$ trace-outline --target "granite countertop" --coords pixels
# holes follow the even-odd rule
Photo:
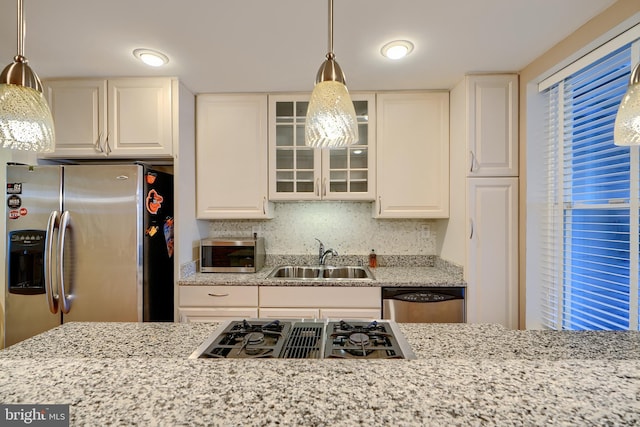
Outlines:
[[[379,267],[371,270],[375,279],[371,281],[345,280],[335,281],[325,281],[269,279],[267,277],[275,267],[270,265],[255,273],[244,274],[240,273],[198,273],[179,280],[178,284],[183,286],[204,285],[273,286],[360,286],[373,287],[392,286],[396,287],[411,286],[456,287],[463,287],[467,286],[461,274],[436,267]]]
[[[359,425],[392,426],[488,425],[638,425],[640,418],[640,332],[511,331],[495,325],[445,324],[399,324],[418,360],[237,360],[187,359],[193,350],[216,328],[218,324],[136,323],[69,323],[0,351],[0,402],[31,404],[70,403],[71,425],[202,425],[247,426],[284,425],[306,426]]]

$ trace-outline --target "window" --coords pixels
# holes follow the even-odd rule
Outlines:
[[[540,236],[535,250],[539,250],[539,277],[542,282],[541,323],[551,329],[606,330],[638,329],[638,290],[640,202],[640,157],[638,147],[618,147],[613,144],[613,128],[618,106],[626,90],[632,66],[638,61],[639,41],[618,48],[573,72],[544,91],[547,106],[545,127],[544,184],[545,199],[540,216]]]

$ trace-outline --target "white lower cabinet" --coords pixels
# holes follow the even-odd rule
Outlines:
[[[179,307],[178,314],[180,322],[214,322],[231,318],[258,318],[258,287],[254,286],[181,286],[179,292]]]
[[[379,319],[381,315],[381,287],[370,287],[274,286],[181,286],[179,292],[180,299],[178,312],[180,322],[215,322],[235,318],[311,319],[361,319]]]
[[[467,262],[467,322],[472,323],[497,323],[511,329],[518,329],[518,178],[468,178],[468,216],[469,220]]]
[[[360,318],[379,319],[381,315],[381,289],[377,287],[348,287],[296,286],[290,287],[284,286],[282,287],[259,287],[259,294],[260,307],[259,311],[260,317],[279,318]]]

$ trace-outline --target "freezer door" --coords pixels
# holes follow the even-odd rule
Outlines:
[[[61,168],[57,166],[28,166],[8,165],[6,169],[7,186],[6,193],[6,225],[7,237],[10,233],[19,234],[19,230],[33,230],[41,233],[47,229],[47,221],[52,211],[61,209]],[[14,271],[13,278],[10,277],[11,269],[24,268],[24,260],[17,253],[15,258],[11,256],[11,240],[7,238],[5,290],[5,346],[11,345],[59,325],[61,321],[60,314],[52,314],[45,293],[21,293],[15,288],[10,292],[10,281],[21,275]],[[44,266],[41,260],[32,259],[33,263],[32,268],[41,267],[40,277],[44,277]],[[24,233],[32,236],[38,233]],[[14,265],[11,264],[13,258]]]
[[[139,208],[142,204],[142,167],[135,165],[74,165],[64,167],[64,183],[63,210],[67,212],[70,219],[69,227],[64,231],[63,277],[65,293],[69,302],[68,313],[63,315],[63,321],[142,321],[142,248],[141,244],[142,214]]]

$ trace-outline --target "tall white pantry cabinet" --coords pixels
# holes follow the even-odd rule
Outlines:
[[[497,323],[511,329],[518,328],[518,163],[518,76],[514,74],[497,74],[493,75],[467,75],[464,82],[465,102],[466,178],[466,255],[465,272],[467,284],[467,321],[471,323]]]

